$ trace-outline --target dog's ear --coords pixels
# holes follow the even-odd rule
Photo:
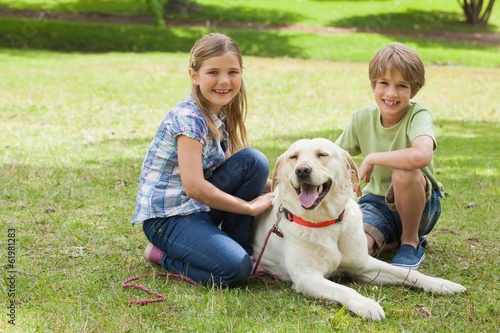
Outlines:
[[[358,185],[360,182],[358,173],[358,169],[356,164],[349,153],[347,151],[343,150],[342,151],[342,156],[345,160],[351,177],[351,179],[354,185]]]
[[[271,192],[273,192],[278,184],[279,183],[278,178],[278,174],[282,166],[284,159],[285,154],[283,154],[277,158],[273,172],[272,177],[272,185]]]

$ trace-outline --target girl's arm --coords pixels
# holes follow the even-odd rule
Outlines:
[[[194,139],[182,135],[177,138],[178,144],[178,148],[179,166],[182,184],[188,196],[212,208],[238,214],[242,214],[254,216],[262,212],[271,206],[274,195],[271,193],[260,196],[249,202],[236,197],[222,191],[208,181],[204,179],[202,164],[202,144]]]

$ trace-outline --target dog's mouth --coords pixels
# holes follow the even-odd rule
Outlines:
[[[301,184],[300,187],[295,189],[298,195],[298,199],[303,208],[307,209],[311,209],[315,208],[319,204],[329,191],[331,187],[331,182],[326,182],[320,185],[313,185],[305,183]]]

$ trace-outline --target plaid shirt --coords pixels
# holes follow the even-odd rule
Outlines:
[[[196,105],[193,97],[189,96],[186,100],[182,101],[167,114],[156,133],[155,137],[150,146],[142,167],[135,211],[132,223],[137,224],[151,218],[181,215],[188,215],[192,213],[210,211],[209,207],[187,196],[181,181],[178,162],[177,137],[183,135],[196,140],[202,143],[202,165],[205,179],[209,178],[214,170],[225,161],[225,151],[222,147],[227,148],[227,135],[223,123],[219,118],[214,119],[219,127],[223,137],[222,144],[209,136],[208,126],[204,117]]]

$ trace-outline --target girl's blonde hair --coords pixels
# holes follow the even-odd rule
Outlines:
[[[415,51],[403,44],[394,42],[387,45],[379,50],[372,58],[369,65],[369,77],[372,87],[374,87],[377,80],[384,76],[386,72],[396,70],[400,72],[404,79],[410,83],[411,91],[411,97],[412,99],[425,84],[425,69],[421,59]]]
[[[233,53],[238,59],[241,68],[243,69],[241,52],[239,47],[233,39],[223,34],[217,33],[210,33],[197,40],[191,50],[190,57],[189,67],[196,72],[198,72],[204,61],[210,58],[220,56],[228,52]],[[246,128],[244,122],[246,117],[247,109],[246,91],[242,79],[240,92],[223,109],[226,116],[224,123],[228,134],[229,150],[232,153],[239,151],[247,146],[247,137]],[[217,140],[221,140],[221,134],[218,129],[212,118],[212,114],[208,107],[209,103],[203,96],[199,87],[193,84],[192,89],[192,94],[196,102],[204,116],[208,124],[210,135]]]

